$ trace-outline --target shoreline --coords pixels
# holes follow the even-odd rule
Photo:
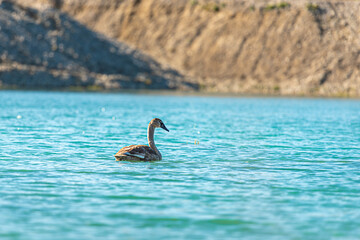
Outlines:
[[[74,89],[70,88],[60,89],[52,89],[36,88],[32,89],[26,88],[0,88],[0,92],[6,91],[41,92],[47,92],[70,93],[90,93],[113,94],[119,94],[142,95],[172,96],[184,96],[203,97],[226,98],[279,98],[310,99],[333,99],[356,100],[360,100],[360,96],[337,96],[305,95],[294,95],[257,94],[248,93],[244,94],[240,93],[210,92],[204,91],[192,91],[170,90],[162,90],[140,89],[109,90],[103,89],[95,89],[91,90],[84,88],[82,89],[78,88]]]

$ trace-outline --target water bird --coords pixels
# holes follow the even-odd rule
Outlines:
[[[150,122],[148,126],[147,134],[148,142],[149,146],[145,145],[132,145],[121,148],[115,155],[116,160],[119,161],[154,161],[161,160],[162,156],[160,152],[157,148],[155,144],[154,138],[154,134],[155,128],[161,128],[169,132],[164,123],[159,118],[155,118],[150,121]]]

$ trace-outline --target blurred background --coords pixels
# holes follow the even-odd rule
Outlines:
[[[284,1],[224,0],[220,1],[194,0],[171,1],[167,0],[12,0],[2,0],[0,6],[0,89],[39,89],[104,90],[151,89],[243,94],[354,97],[360,96],[360,1],[326,1],[292,0]]]

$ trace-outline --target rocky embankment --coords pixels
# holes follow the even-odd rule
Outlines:
[[[187,83],[183,76],[171,69],[164,69],[159,63],[122,43],[118,43],[90,30],[67,15],[57,10],[51,9],[35,9],[9,1],[0,1],[0,88],[49,89],[88,89],[92,90],[111,89],[179,89],[183,90],[196,89],[196,84]]]
[[[360,1],[338,1],[330,0],[326,1],[290,0],[286,1],[220,0],[216,1],[206,0],[180,0],[176,1],[162,0],[91,0],[87,1],[77,0],[21,0],[22,4],[39,7],[50,6],[68,14],[91,29],[107,36],[125,43],[146,53],[164,65],[170,66],[199,84],[201,90],[215,92],[225,92],[257,94],[304,95],[331,96],[360,96]]]

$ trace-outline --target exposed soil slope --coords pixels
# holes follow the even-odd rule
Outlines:
[[[179,89],[187,90],[196,88],[196,84],[189,84],[177,71],[162,68],[157,62],[125,45],[109,39],[104,36],[94,32],[65,14],[53,9],[34,9],[8,1],[0,1],[0,87],[5,88],[15,87],[19,88],[56,88],[81,87],[93,89]]]
[[[122,1],[110,0],[105,1],[99,0],[84,1],[64,0],[52,0],[51,5],[68,13],[90,28],[142,50],[162,63],[166,64],[195,79],[205,90],[223,92],[302,95],[360,96],[360,1],[318,1],[311,4],[307,1],[302,0],[273,4],[268,1],[197,1],[179,0],[175,1],[163,0],[126,0]],[[38,3],[50,2],[37,0]]]

